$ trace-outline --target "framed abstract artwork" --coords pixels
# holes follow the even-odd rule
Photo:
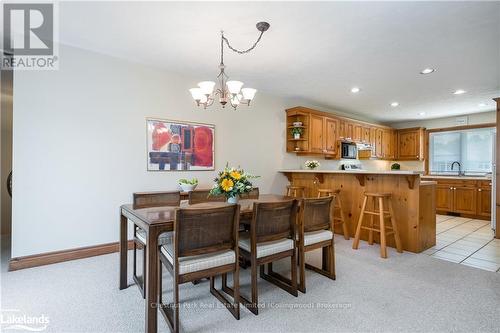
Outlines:
[[[215,170],[214,156],[215,154],[215,125],[179,121],[155,119],[147,118],[147,171],[194,171]]]

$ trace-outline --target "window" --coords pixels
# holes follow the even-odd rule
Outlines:
[[[455,163],[453,170],[451,165],[455,162],[459,162],[461,166],[461,171],[470,174],[484,174],[492,171],[492,165],[495,134],[495,128],[480,128],[476,129],[462,130],[429,133],[429,173],[434,174],[458,173],[458,165]]]

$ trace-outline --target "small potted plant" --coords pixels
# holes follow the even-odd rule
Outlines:
[[[396,170],[400,170],[400,164],[398,163],[393,163],[391,166],[391,170],[396,171]]]
[[[181,179],[178,181],[179,185],[184,192],[189,192],[194,190],[198,184],[198,182],[197,178],[192,178],[191,180],[185,179]]]
[[[307,160],[304,165],[308,169],[313,170],[319,167],[320,165],[320,163],[316,160]]]
[[[300,139],[300,137],[303,131],[302,132],[302,128],[299,127],[295,127],[291,129],[291,132],[295,140],[296,139]]]

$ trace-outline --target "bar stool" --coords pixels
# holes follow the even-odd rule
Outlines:
[[[392,203],[392,193],[365,193],[361,211],[357,226],[353,245],[353,249],[358,249],[361,231],[361,229],[369,230],[369,238],[368,242],[371,246],[373,243],[373,231],[380,233],[380,252],[382,258],[387,258],[386,239],[386,235],[394,234],[397,251],[401,254],[403,251],[401,242],[397,228]],[[365,214],[371,215],[370,223],[370,227],[366,227],[362,225]],[[368,198],[371,198],[373,203],[373,211],[366,210]],[[379,216],[379,228],[374,228],[374,221],[373,216]],[[392,228],[386,226],[385,221],[388,217],[391,222]],[[389,211],[384,210],[384,200],[386,201]],[[378,212],[377,209],[377,200],[378,202]]]
[[[345,221],[340,193],[340,189],[335,190],[331,189],[318,189],[318,198],[325,196],[334,196],[333,215],[333,221],[334,226],[337,225],[342,225],[343,233],[346,240],[350,239],[349,233],[347,225]],[[338,209],[339,213],[337,217],[335,213]]]
[[[287,196],[291,196],[295,198],[301,198],[305,197],[305,187],[301,186],[297,186],[289,185],[287,187]]]

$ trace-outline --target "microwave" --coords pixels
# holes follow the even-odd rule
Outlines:
[[[355,143],[351,142],[341,142],[341,158],[344,159],[356,159],[357,157],[357,146]]]

